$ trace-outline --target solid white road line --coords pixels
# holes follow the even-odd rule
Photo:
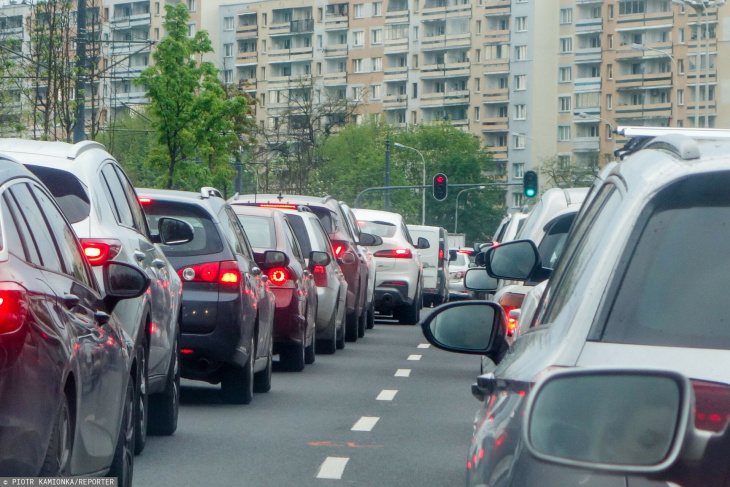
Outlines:
[[[370,432],[379,420],[379,417],[373,417],[363,416],[357,421],[351,429],[351,431],[361,431]]]
[[[427,343],[421,343],[416,347],[419,349],[426,349],[430,348],[431,345]]]
[[[382,390],[380,394],[377,396],[376,400],[386,401],[390,401],[394,398],[398,391],[396,390],[389,390],[385,389],[387,390]]]
[[[397,369],[397,370],[394,376],[397,377],[409,377],[411,372],[411,369]]]
[[[341,480],[345,468],[350,458],[343,457],[327,457],[320,467],[320,468],[315,478],[326,479]]]
[[[409,356],[407,360],[412,361],[418,361],[421,359],[422,355],[414,354]]]

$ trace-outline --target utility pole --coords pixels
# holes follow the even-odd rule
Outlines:
[[[87,21],[86,8],[86,0],[78,0],[77,17],[77,72],[77,76],[75,89],[76,107],[76,119],[73,131],[73,142],[77,143],[85,140],[85,96],[84,92],[86,77],[86,67],[87,63],[86,52]]]
[[[385,187],[388,188],[390,187],[390,143],[389,136],[386,136],[385,147],[386,145],[385,158]],[[385,195],[385,211],[390,211],[390,190],[386,188]]]

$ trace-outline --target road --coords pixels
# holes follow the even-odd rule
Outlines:
[[[315,363],[302,373],[274,373],[272,391],[257,395],[248,407],[223,404],[216,386],[184,380],[178,431],[173,437],[150,437],[145,452],[135,460],[134,486],[229,486],[262,487],[350,485],[384,487],[409,485],[427,487],[463,485],[473,418],[479,404],[471,395],[470,386],[479,371],[479,358],[448,353],[427,346],[419,327],[380,322],[363,338],[330,356],[318,355]]]

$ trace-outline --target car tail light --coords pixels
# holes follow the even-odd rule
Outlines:
[[[464,249],[459,249],[461,250],[457,250],[457,254],[458,253],[469,255],[472,255],[473,253],[473,251]]]
[[[382,250],[375,252],[374,257],[394,258],[406,258],[408,259],[412,258],[412,252],[408,249],[389,249],[387,250]]]
[[[338,258],[342,257],[345,251],[346,250],[344,245],[334,245],[334,252],[336,257]]]
[[[723,431],[730,418],[730,387],[727,385],[705,381],[691,380],[695,395],[695,428],[706,431],[719,432]]]
[[[328,282],[327,281],[327,274],[325,266],[320,265],[316,265],[313,269],[314,280],[317,287],[327,287]]]
[[[152,203],[152,199],[150,198],[146,198],[140,197],[139,199],[138,197],[138,201],[143,207]]]
[[[80,240],[83,250],[88,262],[93,266],[98,266],[102,265],[106,262],[112,260],[118,255],[121,250],[121,242],[116,239],[94,239],[84,238]]]
[[[508,316],[507,321],[507,335],[512,337],[514,333],[517,328],[518,324],[518,320],[516,317],[512,316]]]
[[[28,309],[27,292],[25,288],[18,283],[10,282],[0,282],[0,334],[10,333],[18,330],[24,324]]]
[[[289,272],[286,268],[280,267],[276,267],[268,270],[267,272],[269,279],[271,283],[277,286],[283,286],[286,282],[290,280]]]
[[[507,317],[511,310],[520,308],[524,299],[524,294],[516,293],[504,293],[500,298],[498,302],[502,307]]]
[[[180,349],[181,354],[188,355],[195,353],[193,349],[182,348],[184,349]]]
[[[464,278],[464,271],[457,271],[457,272],[452,274],[451,277],[452,279],[456,280],[460,280]]]
[[[261,203],[257,205],[262,208],[288,209],[298,209],[298,206],[293,204],[281,204],[265,203]]]
[[[221,261],[220,272],[218,278],[219,283],[229,285],[236,285],[242,282],[242,277],[240,269],[236,261]]]
[[[216,282],[226,285],[236,285],[240,284],[242,277],[237,261],[223,261],[221,262],[213,262],[184,267],[178,270],[178,274],[184,282],[203,282],[212,283]]]

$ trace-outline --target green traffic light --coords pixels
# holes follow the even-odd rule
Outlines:
[[[534,197],[536,193],[533,189],[529,189],[527,190],[526,191],[526,196],[530,197]]]

